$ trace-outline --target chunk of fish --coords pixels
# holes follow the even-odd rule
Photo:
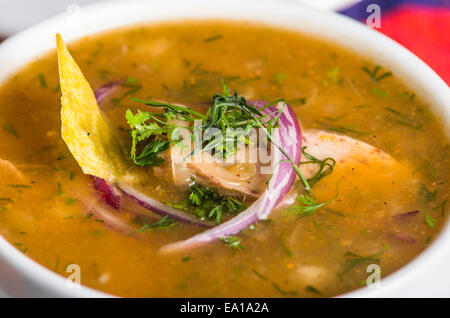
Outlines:
[[[188,163],[187,165],[193,172],[199,183],[214,187],[215,187],[231,194],[239,194],[255,198],[259,197],[265,190],[267,181],[269,176],[261,174],[260,165],[261,164],[248,162],[240,163],[239,162],[229,166],[215,162],[211,155],[207,153],[203,153],[203,157],[206,162],[198,163]]]
[[[214,187],[227,194],[234,194],[247,196],[251,198],[257,198],[264,192],[269,175],[261,173],[261,163],[240,162],[230,165],[218,162],[208,153],[203,153],[203,162],[187,162],[175,163],[172,152],[175,146],[171,146],[168,152],[163,155],[167,163],[161,167],[154,168],[155,174],[163,179],[168,177],[176,186],[186,186],[192,182],[190,178],[195,178],[197,182],[209,186]],[[370,164],[376,161],[382,162],[387,168],[397,162],[389,155],[379,149],[359,140],[347,136],[314,129],[304,129],[302,133],[303,139],[303,146],[306,147],[306,152],[321,160],[330,157],[334,159],[337,165],[348,163],[353,161]],[[300,169],[306,178],[310,178],[317,172],[318,166],[314,164],[301,164]],[[295,201],[297,192],[293,189],[280,204],[278,208],[291,204]],[[302,162],[309,161],[306,157],[302,156]],[[170,169],[171,173],[167,174],[166,169]],[[244,153],[249,153],[247,148]]]
[[[153,168],[154,175],[179,187],[188,187],[194,177],[197,183],[216,188],[219,192],[229,195],[242,195],[251,198],[257,198],[264,192],[269,175],[265,174],[261,174],[261,165],[259,162],[255,163],[250,163],[250,154],[252,150],[247,146],[243,147],[239,147],[237,153],[226,162],[221,162],[206,151],[201,153],[202,160],[180,160],[190,156],[192,146],[190,138],[184,138],[177,144],[172,144],[169,149],[159,155],[166,161],[162,166]],[[174,120],[174,123],[179,127],[185,128],[188,124],[186,121]]]
[[[378,168],[381,166],[388,169],[399,163],[388,154],[377,148],[359,140],[343,135],[315,129],[302,129],[302,139],[303,137],[302,147],[306,147],[305,152],[321,160],[323,160],[330,157],[334,159],[337,167],[354,163],[358,163],[366,165],[376,164]],[[284,208],[294,203],[298,195],[298,191],[293,188],[278,205],[276,209]],[[313,177],[319,168],[317,164],[302,164],[299,169],[307,179]],[[310,160],[303,155],[301,161],[304,162]]]
[[[389,166],[395,164],[396,160],[386,153],[379,149],[359,140],[347,136],[315,129],[306,129],[302,131],[303,147],[306,147],[305,151],[318,159],[323,160],[328,157],[333,158],[336,162],[336,164],[340,164],[351,161],[355,161],[363,163],[383,162],[384,165]],[[308,178],[312,177],[316,171],[317,167],[312,164],[303,164],[300,168],[305,177]],[[307,157],[303,156],[301,161],[308,161]]]

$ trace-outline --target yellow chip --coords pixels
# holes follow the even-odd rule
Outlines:
[[[61,104],[61,117],[62,123],[61,127],[62,137],[72,154],[82,169],[85,174],[90,174],[103,178],[109,182],[113,182],[126,172],[127,162],[126,156],[118,140],[102,116],[97,104],[93,90],[81,71],[79,67],[67,49],[63,41],[61,36],[57,33],[57,49],[60,84],[62,93]]]

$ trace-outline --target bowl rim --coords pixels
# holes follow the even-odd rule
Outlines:
[[[294,1],[258,0],[192,0],[188,2],[183,0],[132,0],[101,2],[82,7],[79,16],[81,28],[67,22],[70,17],[68,13],[58,14],[11,37],[0,44],[0,85],[12,75],[28,64],[54,48],[54,34],[59,31],[68,43],[82,37],[125,26],[130,26],[147,23],[170,21],[217,19],[258,22],[271,26],[296,30],[301,33],[322,38],[354,51],[375,61],[384,60],[383,65],[387,66],[400,77],[408,80],[409,86],[432,106],[432,110],[439,118],[448,136],[450,136],[450,108],[446,104],[446,100],[450,100],[450,94],[447,84],[428,66],[412,53],[396,42],[356,21],[333,12],[317,10]],[[450,251],[450,227],[449,219],[431,244],[415,258],[382,280],[383,288],[379,289],[360,288],[338,296],[340,297],[364,297],[395,296],[409,284],[409,277],[421,275],[444,259],[443,250]],[[64,297],[109,297],[114,296],[83,285],[78,288],[69,288],[65,278],[44,267],[24,254],[0,236],[0,257],[22,274],[25,278],[56,295]],[[26,47],[35,49],[22,50]]]

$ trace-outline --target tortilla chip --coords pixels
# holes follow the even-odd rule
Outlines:
[[[58,64],[59,70],[60,84],[62,93],[61,104],[61,117],[62,123],[61,127],[62,137],[72,154],[82,169],[84,173],[103,178],[109,182],[113,182],[126,172],[127,160],[120,143],[107,124],[100,111],[93,91],[90,85],[85,78],[79,67],[67,49],[59,33],[56,37],[57,43]]]

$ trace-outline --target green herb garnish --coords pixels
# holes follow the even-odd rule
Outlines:
[[[154,114],[139,111],[134,115],[130,110],[126,110],[126,118],[131,130],[132,143],[131,150],[131,158],[136,165],[141,166],[159,166],[165,161],[160,157],[158,155],[169,148],[170,144],[167,136],[173,128],[173,126],[161,121]],[[156,117],[156,121],[148,122]],[[139,154],[138,152],[138,148],[140,148]]]
[[[292,290],[288,291],[283,290],[276,282],[272,282],[272,286],[281,294],[285,296],[297,296],[298,294],[297,292]]]
[[[206,43],[218,40],[223,38],[223,35],[221,34],[217,34],[212,36],[211,36],[204,39],[203,41]]]
[[[374,87],[372,90],[372,93],[377,96],[381,98],[385,98],[389,97],[389,92],[385,90],[378,87]]]
[[[329,71],[328,71],[327,75],[329,79],[330,78],[333,83],[337,83],[338,79],[339,69],[339,67],[337,66],[335,67]]]
[[[38,76],[39,81],[40,85],[42,88],[46,88],[48,87],[46,82],[45,75],[43,73],[39,73]]]
[[[57,186],[56,195],[59,196],[63,195],[64,193],[62,189],[62,186],[60,182],[57,182]]]
[[[194,182],[194,183],[189,189],[186,194],[186,198],[182,201],[176,204],[169,204],[170,206],[187,211],[192,211],[200,219],[216,220],[216,224],[220,224],[223,220],[223,215],[231,215],[239,213],[246,207],[245,204],[236,197],[222,195],[214,189],[204,186]]]
[[[224,243],[227,246],[235,250],[242,250],[243,248],[243,246],[241,244],[241,240],[239,237],[235,236],[226,236],[228,237],[224,237],[220,238],[220,241]]]
[[[345,134],[351,134],[356,136],[357,137],[364,136],[362,135],[367,135],[370,133],[363,131],[361,131],[355,128],[355,126],[343,126],[331,127],[327,125],[329,124],[321,121],[316,121],[318,124],[322,126],[324,130]]]
[[[369,75],[369,76],[373,82],[378,82],[387,77],[391,76],[393,74],[389,71],[385,72],[379,75],[378,74],[378,73],[381,69],[381,67],[377,65],[373,70],[371,70],[366,67],[362,67],[362,70]]]
[[[447,201],[448,200],[444,200],[439,206],[433,208],[433,210],[435,210],[440,209],[441,211],[441,216],[444,216],[445,214],[445,209]]]
[[[265,281],[270,282],[271,282],[272,286],[281,294],[287,296],[287,295],[292,296],[296,296],[298,293],[295,291],[286,291],[281,288],[276,282],[272,281],[268,278],[255,269],[252,269],[252,272],[259,278]]]
[[[294,255],[294,254],[290,248],[289,248],[283,240],[284,239],[280,239],[279,241],[280,245],[282,248],[282,249],[288,257],[293,257]]]
[[[298,98],[292,99],[288,101],[290,103],[288,104],[295,105],[305,105],[307,101],[307,99],[303,97],[304,98]]]
[[[356,254],[352,252],[346,252],[344,256],[346,257],[346,260],[343,265],[342,270],[339,275],[341,277],[346,274],[352,270],[356,267],[365,264],[369,264],[373,263],[375,264],[379,264],[380,262],[379,256],[383,254],[384,250],[369,256],[363,256]]]
[[[128,77],[126,83],[121,84],[121,86],[127,89],[120,97],[111,99],[111,101],[114,106],[118,106],[125,98],[134,94],[140,90],[142,89],[142,85],[132,79],[136,79],[132,77]]]
[[[153,223],[148,223],[144,222],[140,219],[137,220],[137,222],[142,223],[144,223],[139,229],[129,234],[131,236],[139,233],[158,230],[167,230],[175,226],[177,222],[175,219],[171,218],[168,216],[163,216],[161,219]]]
[[[16,130],[12,124],[8,122],[9,123],[4,124],[2,127],[4,130],[18,138],[19,138],[19,136]]]
[[[19,188],[30,189],[31,187],[31,185],[19,184],[10,184],[6,185],[12,188]]]
[[[255,269],[252,269],[252,271],[255,275],[263,280],[268,281],[269,279],[265,276],[259,272]]]
[[[329,157],[326,158],[322,160],[319,159],[306,152],[305,149],[307,148],[305,145],[303,148],[302,146],[302,151],[303,155],[309,160],[301,162],[300,165],[307,164],[317,164],[319,167],[318,171],[310,178],[307,180],[311,186],[315,185],[318,182],[324,177],[332,173],[336,162],[333,158]]]
[[[436,224],[436,219],[432,218],[428,213],[426,210],[423,210],[424,217],[424,221],[428,227],[429,226],[430,228],[434,228]]]
[[[275,73],[272,77],[271,82],[275,84],[280,85],[287,79],[287,74],[279,72],[280,73]]]
[[[406,115],[395,109],[389,107],[385,107],[385,110],[395,115],[399,119],[392,119],[393,122],[418,130],[422,128],[424,126],[420,123],[418,123],[413,120]]]
[[[66,198],[65,200],[65,204],[68,205],[74,205],[77,201],[78,203],[78,200],[74,198]]]
[[[421,184],[419,192],[423,196],[426,203],[430,203],[431,202],[436,198],[438,191],[436,188],[434,191],[427,190],[429,189],[423,184]]]
[[[302,205],[296,206],[292,206],[290,210],[295,212],[297,214],[302,217],[310,216],[316,213],[317,210],[322,207],[326,205],[328,202],[319,203],[318,204],[312,196],[302,194],[297,198],[298,202]]]
[[[313,286],[312,285],[308,285],[305,287],[305,291],[317,294],[318,295],[322,295],[322,292]]]

